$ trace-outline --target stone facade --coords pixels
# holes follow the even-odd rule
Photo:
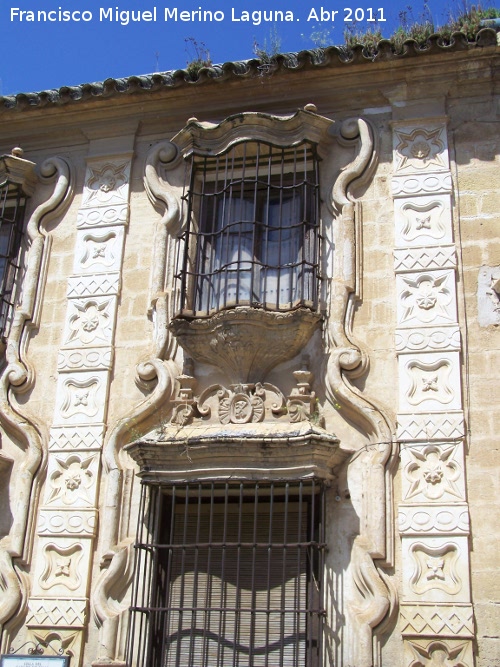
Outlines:
[[[42,646],[46,656],[60,650],[71,657],[70,666],[125,665],[132,641],[129,609],[137,596],[136,528],[144,524],[140,487],[194,482],[294,482],[313,478],[325,487],[325,557],[320,574],[324,613],[322,665],[345,667],[492,667],[500,663],[497,487],[499,482],[495,377],[500,332],[500,223],[498,49],[493,31],[485,30],[474,45],[437,46],[409,57],[381,53],[372,63],[357,55],[346,64],[328,50],[321,64],[304,55],[264,70],[236,64],[189,83],[181,74],[135,78],[89,94],[90,87],[5,99],[0,116],[1,153],[23,147],[12,156],[31,173],[15,303],[7,332],[0,386],[2,510],[0,551],[1,653]],[[188,166],[198,155],[213,158],[257,140],[285,149],[306,142],[317,147],[319,170],[320,287],[317,305],[279,311],[241,305],[201,318],[179,315],[179,258],[186,243]]]

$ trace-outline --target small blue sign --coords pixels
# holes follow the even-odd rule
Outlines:
[[[69,667],[69,656],[52,656],[30,655],[0,655],[0,667]]]

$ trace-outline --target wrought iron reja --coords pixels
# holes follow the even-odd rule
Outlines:
[[[171,667],[241,665],[298,667],[304,665],[318,665],[322,663],[324,609],[325,511],[325,489],[320,481],[312,479],[289,482],[144,484],[139,510],[136,550],[137,574],[133,590],[126,665],[141,667]],[[156,572],[150,580],[144,577],[144,572]]]
[[[27,650],[28,655],[43,655],[46,648],[50,648],[56,655],[64,655],[64,651],[63,647],[56,649],[52,647],[50,642],[38,642],[28,641],[18,648],[10,647],[9,654],[14,655],[19,654],[26,646],[31,645]]]
[[[18,257],[23,234],[23,223],[26,198],[20,185],[8,182],[0,186],[0,331],[1,335],[6,335],[10,315],[14,304],[14,289],[16,273],[19,267],[18,262]]]
[[[188,223],[182,236],[184,252],[177,278],[180,283],[180,315],[190,317],[207,317],[218,311],[243,305],[274,311],[286,311],[300,306],[316,310],[318,303],[319,254],[319,171],[315,145],[305,141],[295,147],[278,147],[266,142],[243,140],[216,156],[196,154],[192,156],[190,184],[185,196],[188,203]]]

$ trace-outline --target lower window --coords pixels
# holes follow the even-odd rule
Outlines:
[[[136,550],[136,576],[131,613],[127,664],[136,667],[296,667],[316,667],[321,664],[323,606],[322,575],[324,563],[323,489],[316,481],[301,481],[294,484],[230,484],[144,485]]]

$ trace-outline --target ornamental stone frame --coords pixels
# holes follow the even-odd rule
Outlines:
[[[371,397],[355,389],[350,381],[366,372],[369,354],[356,343],[351,332],[353,307],[360,290],[359,242],[360,206],[352,192],[369,178],[377,157],[377,139],[370,124],[362,119],[348,119],[339,124],[316,114],[313,104],[291,116],[283,117],[249,113],[213,125],[192,119],[177,136],[152,148],[146,161],[145,186],[154,206],[164,206],[164,215],[157,225],[151,283],[151,309],[154,325],[154,345],[150,359],[138,368],[141,381],[157,380],[153,394],[118,424],[105,449],[114,463],[109,466],[107,525],[117,525],[116,499],[123,490],[124,470],[116,456],[128,425],[142,422],[158,409],[171,416],[171,423],[166,421],[125,449],[140,463],[142,479],[192,479],[201,465],[206,479],[223,479],[237,467],[244,480],[249,460],[238,466],[238,448],[225,443],[222,453],[223,464],[210,463],[210,447],[217,448],[222,425],[233,434],[233,442],[244,435],[248,446],[257,448],[248,458],[258,462],[258,448],[270,438],[276,445],[273,461],[255,465],[252,474],[265,478],[285,474],[284,463],[291,455],[281,443],[300,427],[303,440],[315,451],[316,473],[333,483],[344,461],[349,472],[361,523],[350,554],[350,582],[346,590],[344,610],[347,640],[343,647],[346,664],[367,667],[377,664],[377,633],[391,620],[396,604],[396,591],[382,568],[392,565],[393,555],[391,470],[396,456],[390,420]],[[316,142],[323,158],[321,224],[327,242],[323,270],[327,276],[322,289],[323,333],[316,332],[303,351],[314,354],[313,366],[325,365],[324,381],[318,377],[316,394],[312,393],[312,375],[307,357],[287,363],[298,385],[292,391],[267,384],[263,376],[255,385],[235,384],[228,365],[218,385],[209,382],[215,369],[196,359],[183,361],[177,340],[166,326],[175,314],[172,290],[177,239],[184,223],[181,197],[185,179],[182,157],[193,143],[215,153],[233,141],[259,138],[285,146],[306,138]],[[109,587],[128,566],[127,546],[109,541],[112,558],[108,574]],[[209,449],[194,450],[180,460],[180,442],[190,438],[195,442],[199,423]],[[339,442],[331,433],[330,412],[343,422],[348,433],[354,423],[358,435]],[[238,397],[249,406],[246,419],[232,410]],[[292,475],[310,474],[308,453]],[[318,455],[317,442],[337,453],[327,458]],[[206,401],[211,395],[216,402],[207,413]],[[274,365],[287,361],[278,357]],[[332,615],[328,622],[339,623]],[[288,408],[280,413],[280,404]]]

